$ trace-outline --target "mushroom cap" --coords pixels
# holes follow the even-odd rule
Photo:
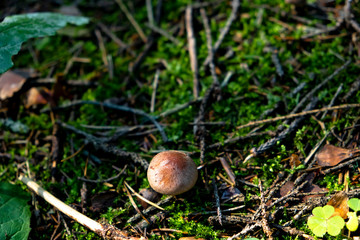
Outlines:
[[[194,162],[189,156],[182,152],[172,150],[159,153],[155,155],[150,164],[147,172],[147,176],[149,181],[150,186],[156,191],[163,194],[170,195],[177,195],[185,192],[191,189],[195,184],[197,180],[198,176],[197,166]]]

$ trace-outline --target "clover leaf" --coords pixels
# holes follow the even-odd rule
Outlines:
[[[309,227],[316,236],[321,237],[326,233],[326,232],[332,236],[334,236],[338,235],[345,224],[344,220],[339,216],[337,216],[331,217],[335,211],[333,206],[329,205],[327,205],[323,207],[317,207],[312,210],[313,216],[309,217],[308,219],[308,223],[307,223]]]
[[[354,211],[356,212],[360,210],[360,200],[357,198],[353,198],[349,200],[348,203],[349,207]]]
[[[356,231],[358,227],[359,223],[356,213],[357,212],[348,212],[347,215],[349,219],[346,223],[346,227],[347,227],[349,231]]]

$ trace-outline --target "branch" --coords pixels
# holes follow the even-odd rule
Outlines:
[[[113,239],[120,240],[124,239],[137,240],[144,238],[128,237],[126,232],[122,231],[111,225],[107,224],[101,224],[82,214],[64,203],[41,187],[35,182],[28,178],[22,175],[20,175],[18,179],[28,186],[32,190],[38,195],[40,196],[53,206],[66,215],[82,225],[88,228],[92,231],[96,233],[104,239]]]

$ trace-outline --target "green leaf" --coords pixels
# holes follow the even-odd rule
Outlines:
[[[334,236],[338,235],[345,224],[344,219],[339,216],[337,216],[331,217],[334,212],[334,207],[330,205],[326,205],[323,207],[317,207],[312,210],[313,216],[309,217],[307,223],[309,227],[313,232],[316,236],[321,237],[327,232],[331,235]]]
[[[312,212],[313,214],[314,215],[324,219],[329,219],[327,218],[331,217],[335,210],[333,206],[329,205],[325,205],[324,207],[318,207],[314,208]]]
[[[349,231],[356,231],[358,227],[359,223],[356,213],[357,212],[348,212],[347,215],[349,219],[346,224],[346,228],[347,227]]]
[[[31,13],[29,14],[15,15],[5,18],[4,21],[0,23],[0,73],[2,73],[9,69],[13,64],[11,60],[12,56],[18,53],[21,48],[21,44],[31,38],[54,35],[58,29],[62,28],[68,23],[79,25],[88,23],[89,19],[84,17],[68,16],[56,13]]]
[[[327,227],[326,223],[326,219],[316,216],[312,216],[308,218],[308,223],[307,223],[309,227],[316,236],[321,237],[326,233]]]
[[[356,212],[360,210],[360,200],[357,198],[353,198],[349,200],[348,203],[349,207],[354,211]]]
[[[29,207],[26,203],[30,200],[30,196],[19,187],[18,186],[7,183],[0,182],[0,237],[1,239],[6,236],[6,239],[11,240],[22,240],[27,239],[30,231],[30,212]]]
[[[344,219],[342,217],[338,216],[335,216],[331,218],[327,221],[327,231],[331,236],[335,236],[339,235],[341,231],[345,224]]]

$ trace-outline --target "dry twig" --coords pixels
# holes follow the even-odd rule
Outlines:
[[[219,48],[227,33],[228,33],[233,22],[236,18],[239,6],[240,6],[240,0],[233,0],[232,5],[232,11],[225,25],[225,26],[220,33],[219,37],[215,44],[214,45],[213,50],[213,54],[217,53],[216,52]],[[210,55],[209,55],[204,62],[203,66],[205,66],[209,64],[211,60]]]
[[[122,231],[111,225],[107,224],[101,224],[80,213],[64,203],[42,188],[35,182],[28,178],[20,174],[19,179],[38,195],[45,199],[49,203],[65,214],[79,223],[84,226],[88,228],[105,239],[115,239],[119,240],[124,239],[130,239],[137,240],[140,238],[129,237],[126,232]]]
[[[237,127],[237,129],[259,125],[266,123],[276,122],[277,121],[290,119],[314,114],[321,112],[332,111],[345,109],[356,108],[360,108],[360,104],[342,104],[344,105],[340,105],[331,107],[325,107],[325,108],[303,111],[299,113],[291,114],[284,116],[277,117],[269,119],[254,121],[248,123]]]
[[[147,42],[147,38],[145,34],[135,19],[131,14],[125,5],[122,0],[114,0],[117,2],[121,9],[124,13],[128,19],[134,27],[138,33],[140,37],[143,41],[145,43]]]
[[[64,109],[76,106],[87,104],[95,105],[121,111],[129,112],[148,118],[158,129],[163,139],[163,141],[167,142],[169,140],[168,139],[162,127],[155,119],[155,118],[150,115],[139,109],[130,108],[130,107],[113,104],[109,103],[103,103],[95,101],[89,101],[77,100],[79,101],[74,101],[68,104],[65,104],[61,106],[54,108],[53,111],[63,110]],[[49,111],[49,109],[45,109],[41,112],[45,112]]]
[[[189,50],[191,68],[193,73],[193,91],[194,97],[196,100],[199,96],[199,91],[200,84],[199,86],[198,71],[198,66],[196,50],[196,40],[194,34],[192,22],[192,7],[188,6],[186,9],[185,17],[186,23],[187,36],[188,46],[188,52]]]

